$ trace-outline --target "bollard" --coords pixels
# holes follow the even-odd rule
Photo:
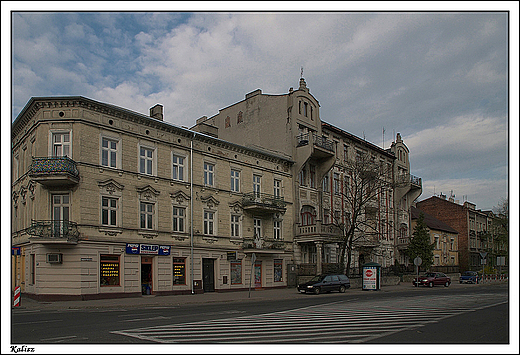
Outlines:
[[[15,287],[14,296],[14,307],[19,307],[20,305],[21,292],[20,291],[20,286],[16,286],[18,287]]]

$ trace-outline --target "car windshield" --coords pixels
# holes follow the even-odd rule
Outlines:
[[[311,280],[308,281],[311,282],[317,282],[321,281],[324,276],[322,275],[316,275],[318,276],[314,276]]]
[[[467,271],[462,274],[464,276],[474,276],[475,274],[475,272]]]
[[[425,273],[427,274],[423,275],[423,277],[435,277],[435,273]]]

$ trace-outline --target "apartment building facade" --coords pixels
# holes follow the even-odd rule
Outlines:
[[[431,242],[434,246],[433,253],[433,262],[432,266],[439,267],[439,271],[452,272],[459,266],[458,253],[458,232],[454,228],[413,206],[411,207],[412,222],[412,229],[415,228],[418,219],[421,213],[424,215],[424,222],[427,226]]]
[[[461,204],[452,197],[448,198],[442,194],[439,196],[434,196],[416,203],[419,209],[454,228],[458,233],[458,248],[460,271],[471,270],[477,271],[482,270],[482,257],[481,253],[486,253],[486,264],[491,266],[495,264],[496,256],[505,254],[505,250],[497,249],[493,245],[496,238],[493,219],[494,217],[492,211],[484,211],[476,209],[476,205],[468,201]]]
[[[81,299],[156,294],[192,293],[246,289],[251,285],[258,288],[286,287],[287,265],[292,264],[294,190],[291,158],[229,142],[164,122],[163,106],[157,105],[150,109],[150,116],[82,97],[56,97],[51,98],[32,98],[12,124],[12,222],[13,268],[13,286],[20,286],[24,294],[41,299]]]
[[[245,95],[245,99],[222,109],[215,116],[198,119],[193,130],[216,136],[224,140],[274,153],[295,161],[291,173],[294,179],[293,189],[294,205],[293,210],[294,262],[301,267],[314,266],[313,273],[325,272],[327,264],[337,264],[340,259],[340,245],[343,238],[345,224],[351,212],[345,202],[345,194],[348,178],[347,162],[355,160],[361,156],[366,156],[381,164],[389,174],[386,178],[387,182],[371,203],[374,216],[372,232],[361,230],[351,263],[354,268],[373,260],[384,266],[393,265],[396,260],[406,261],[398,248],[398,241],[409,241],[411,220],[410,209],[413,202],[422,192],[421,179],[410,175],[409,151],[399,133],[389,149],[383,149],[321,120],[319,102],[310,92],[305,80],[301,77],[298,89],[290,88],[288,93],[279,95],[265,94],[259,89]]]

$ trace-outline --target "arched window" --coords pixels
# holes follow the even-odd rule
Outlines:
[[[301,210],[301,220],[302,226],[315,225],[316,213],[314,208],[310,206],[303,206]]]

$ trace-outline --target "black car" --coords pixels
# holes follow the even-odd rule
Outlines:
[[[302,293],[313,292],[311,293],[318,294],[324,292],[337,291],[341,293],[345,292],[346,288],[350,288],[350,282],[349,278],[345,275],[341,274],[335,274],[331,275],[318,275],[314,277],[309,281],[303,284],[299,284],[297,287],[298,291]]]

